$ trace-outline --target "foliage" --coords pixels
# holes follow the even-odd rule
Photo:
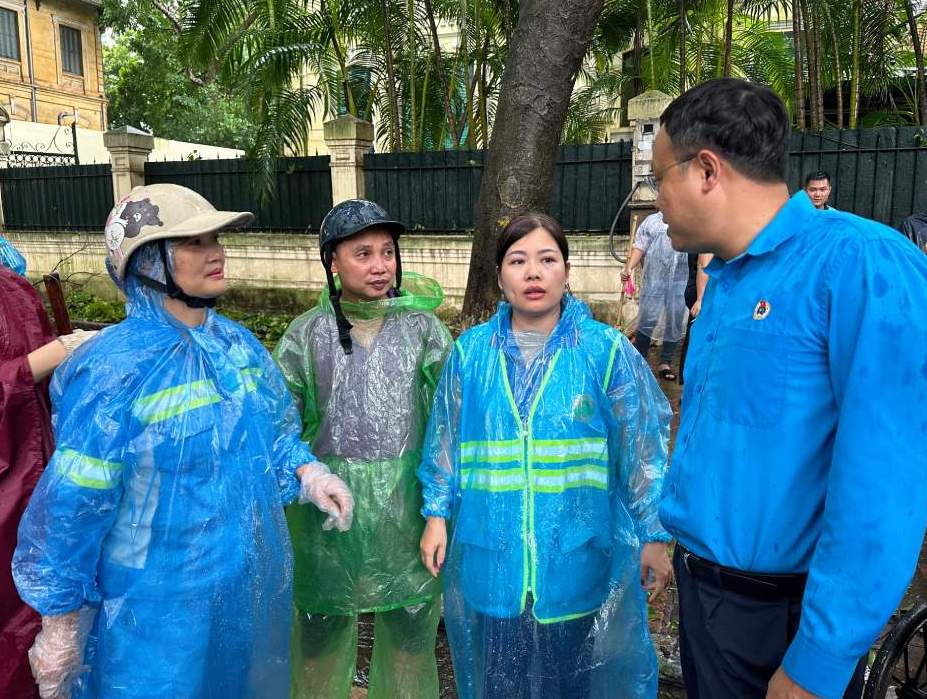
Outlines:
[[[107,301],[81,290],[72,290],[67,295],[65,300],[71,320],[98,323],[115,323],[125,319],[125,310],[123,303]]]
[[[246,149],[252,144],[254,127],[246,117],[244,101],[218,82],[206,82],[189,73],[180,58],[177,40],[168,19],[151,5],[133,0],[104,0],[101,23],[103,28],[112,30],[113,41],[103,43],[103,59],[106,94],[109,104],[108,113],[111,127],[130,125],[147,130],[160,137],[196,143]]]
[[[218,309],[222,314],[247,328],[271,351],[295,316],[294,314],[244,310],[232,306],[228,306],[220,304]],[[120,322],[125,318],[125,311],[123,302],[108,301],[79,289],[71,289],[66,296],[66,304],[72,321],[109,324]]]

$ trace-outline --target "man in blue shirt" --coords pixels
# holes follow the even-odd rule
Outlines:
[[[927,256],[890,228],[840,211],[817,211],[803,191],[790,198],[784,181],[790,123],[782,102],[768,88],[723,78],[694,87],[667,107],[654,146],[653,170],[659,192],[657,200],[677,250],[714,253],[701,314],[694,324],[687,362],[681,425],[661,507],[662,524],[678,539],[674,564],[678,579],[683,670],[689,699],[798,699],[860,696],[864,655],[901,598],[914,570],[927,519],[927,419],[923,411],[927,393]]]

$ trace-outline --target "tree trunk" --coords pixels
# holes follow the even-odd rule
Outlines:
[[[414,0],[407,0],[407,16],[408,28],[406,37],[408,44],[408,67],[407,78],[409,83],[410,133],[407,143],[408,151],[419,151],[418,143],[420,137],[417,133],[417,111],[415,81],[416,62],[415,57],[415,13]]]
[[[347,73],[346,58],[338,40],[338,26],[329,12],[326,0],[320,0],[320,12],[325,16],[329,23],[331,31],[331,44],[338,63],[342,81],[347,112],[353,116],[358,116],[357,110]]]
[[[925,71],[923,50],[917,25],[917,18],[911,0],[904,0],[904,5],[911,36],[916,65],[916,84],[918,119],[920,126],[927,126],[927,90],[925,90]]]
[[[734,10],[735,0],[727,0],[725,24],[724,47],[724,53],[722,73],[722,77],[730,77],[731,73],[731,59]]]
[[[850,95],[849,128],[856,129],[858,125],[860,86],[860,55],[861,45],[860,22],[862,0],[853,0],[852,20],[853,28],[851,55],[851,74]]]
[[[498,297],[494,257],[496,239],[511,218],[526,211],[547,211],[550,204],[554,170],[561,135],[576,75],[591,40],[593,29],[602,9],[603,0],[562,0],[555,2],[540,0],[523,0],[507,56],[490,143],[486,155],[479,198],[475,210],[475,228],[463,313],[470,319],[482,318],[492,312]]]
[[[830,10],[826,1],[822,3],[824,9],[827,23],[829,28],[835,63],[836,87],[837,118],[836,125],[838,129],[842,129],[844,124],[844,110],[842,86],[843,77],[840,59],[840,48],[835,28]]]
[[[396,86],[396,81],[393,60],[393,52],[391,34],[391,24],[389,12],[389,6],[387,0],[381,0],[381,8],[383,13],[384,31],[384,48],[387,76],[387,88],[390,128],[390,150],[394,152],[402,151],[401,131],[399,122],[400,112]]]
[[[685,93],[686,87],[686,48],[687,26],[687,13],[686,0],[679,0],[679,27],[678,38],[679,44],[678,48],[679,60],[679,94]]]
[[[445,69],[437,28],[436,22],[431,0],[424,0],[424,5],[429,25],[435,60],[435,65],[444,94],[444,110],[447,128],[451,134],[457,134],[457,124],[450,107],[451,89]],[[438,149],[445,147],[443,143],[435,144]],[[459,147],[459,138],[454,147]]]
[[[800,5],[802,16],[804,43],[806,50],[809,84],[809,91],[811,114],[811,128],[815,130],[821,129],[817,111],[818,74],[815,68],[816,47],[814,41],[813,22],[805,0],[801,0]]]
[[[804,97],[803,63],[801,45],[801,17],[799,0],[792,0],[792,12],[793,34],[795,81],[795,95],[796,125],[799,130],[806,129]]]

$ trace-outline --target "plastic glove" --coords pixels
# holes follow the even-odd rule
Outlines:
[[[319,462],[314,462],[304,467],[300,476],[301,488],[298,502],[302,504],[310,502],[329,515],[321,527],[325,530],[336,528],[340,531],[345,532],[349,530],[353,521],[354,499],[349,487],[336,475],[331,473],[327,466]]]
[[[70,334],[59,336],[58,339],[65,348],[68,355],[72,354],[79,346],[96,335],[99,331],[85,331],[79,329]]]
[[[70,699],[70,685],[76,672],[81,665],[81,660],[79,610],[60,615],[42,617],[42,628],[28,654],[30,665],[42,699]]]

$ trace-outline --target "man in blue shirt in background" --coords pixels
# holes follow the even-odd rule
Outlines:
[[[893,229],[843,212],[816,210],[803,191],[790,198],[785,182],[790,123],[784,105],[770,89],[730,78],[699,85],[675,100],[663,114],[652,158],[658,198],[676,250],[714,254],[701,313],[692,327],[680,429],[661,507],[662,524],[678,539],[674,563],[678,579],[682,665],[689,699],[835,699],[860,696],[865,654],[902,597],[916,564],[927,519],[927,414],[927,257]]]

